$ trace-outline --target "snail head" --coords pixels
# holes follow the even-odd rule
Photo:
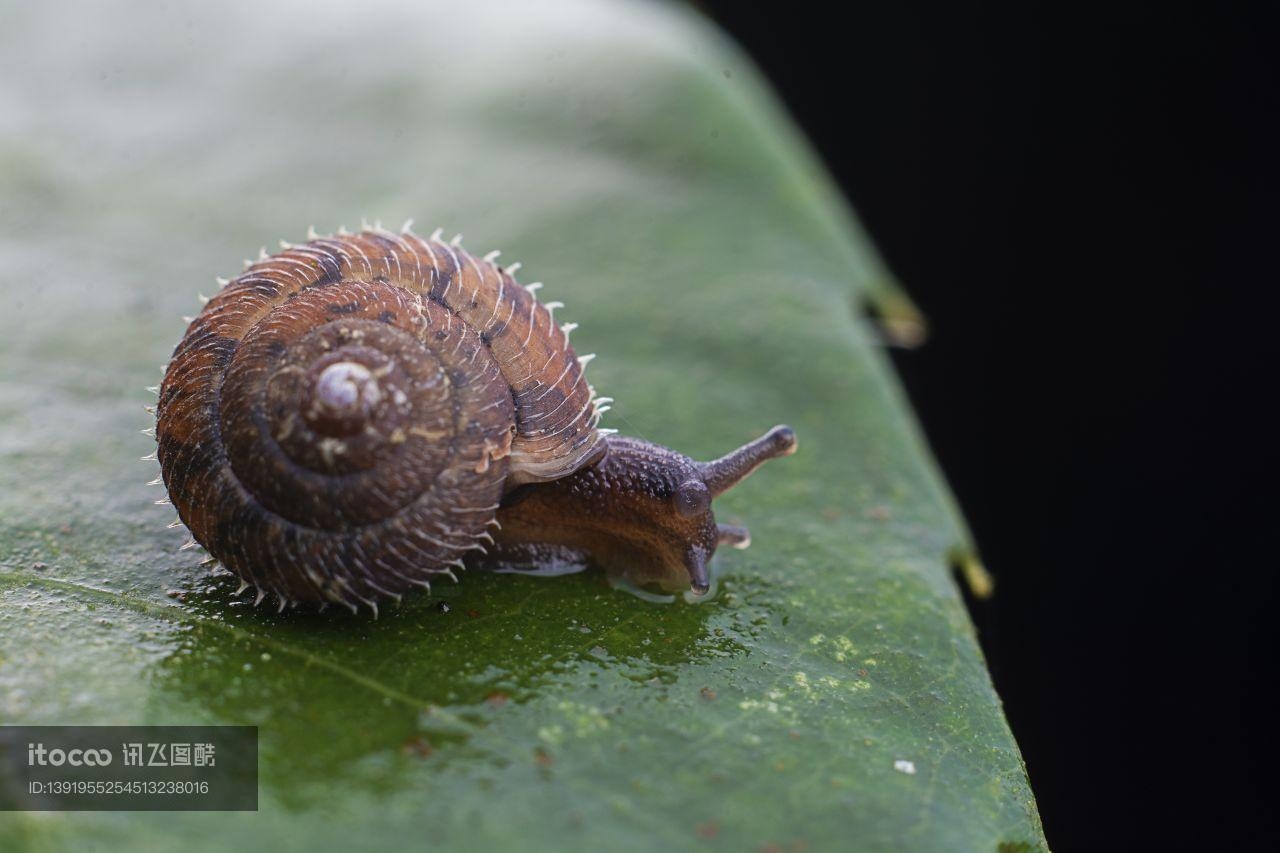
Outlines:
[[[638,585],[655,584],[668,590],[689,589],[700,596],[710,588],[708,564],[719,544],[745,549],[751,538],[746,528],[715,522],[711,501],[737,484],[768,459],[792,454],[798,445],[792,428],[780,426],[716,461],[698,462],[658,445],[627,437],[609,437],[607,453],[600,462],[556,482],[524,487],[510,494],[497,515],[502,527],[497,542],[527,542],[537,539],[569,549]]]
[[[794,431],[789,426],[781,425],[775,427],[761,437],[714,461],[693,464],[697,476],[683,480],[675,492],[673,502],[678,516],[700,520],[708,531],[714,531],[714,542],[709,549],[704,545],[685,554],[685,565],[692,590],[699,595],[705,593],[709,587],[707,563],[716,545],[727,544],[742,550],[750,545],[750,533],[745,527],[715,523],[711,508],[711,499],[724,493],[739,483],[768,459],[794,454],[798,446]]]

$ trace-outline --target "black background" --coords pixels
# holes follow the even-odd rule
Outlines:
[[[1272,402],[1275,389],[1277,248],[1275,33],[1246,9],[1222,5],[938,4],[896,1],[853,5],[700,3],[757,60],[849,196],[892,267],[932,321],[929,343],[894,357],[932,445],[967,514],[999,589],[993,602],[969,602],[999,691],[1026,760],[1050,844],[1057,850],[1221,848],[1270,816],[1270,731],[1270,707],[1271,577],[1275,563]]]

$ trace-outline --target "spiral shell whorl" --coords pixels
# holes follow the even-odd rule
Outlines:
[[[168,367],[157,405],[157,452],[171,500],[196,541],[248,583],[275,594],[281,603],[369,605],[460,568],[465,552],[481,547],[503,494],[520,483],[558,479],[591,462],[604,450],[594,395],[563,330],[555,326],[550,310],[489,259],[477,259],[454,245],[404,232],[368,231],[312,240],[256,262],[219,292],[191,324]]]

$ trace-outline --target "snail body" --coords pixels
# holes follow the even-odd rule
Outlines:
[[[424,239],[405,228],[400,234],[374,229],[313,239],[261,258],[220,290],[191,322],[167,367],[156,409],[157,456],[170,500],[197,543],[264,597],[272,593],[280,606],[377,605],[484,558],[522,566],[567,559],[597,563],[636,582],[706,591],[706,563],[719,543],[746,544],[745,530],[715,524],[709,501],[768,458],[794,450],[794,434],[781,427],[718,462],[699,463],[647,442],[617,437],[598,426],[607,398],[597,398],[568,339],[573,326],[554,324],[555,302],[542,303],[490,254],[480,259],[436,234]]]

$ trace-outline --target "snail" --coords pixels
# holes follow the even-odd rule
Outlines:
[[[407,225],[398,234],[376,227],[309,239],[249,263],[191,318],[157,388],[155,451],[169,499],[192,537],[184,547],[200,546],[256,592],[255,605],[269,593],[284,607],[377,606],[483,560],[533,570],[556,563],[596,564],[637,585],[707,592],[709,560],[719,544],[749,545],[746,529],[715,523],[710,502],[768,459],[795,451],[795,433],[782,425],[721,459],[705,463],[598,426],[607,404],[584,379],[589,356],[578,357],[568,341],[575,324],[555,325],[557,302],[538,302],[538,284],[519,285],[513,277],[519,265],[497,266],[497,251],[478,259],[437,232],[424,239]]]

